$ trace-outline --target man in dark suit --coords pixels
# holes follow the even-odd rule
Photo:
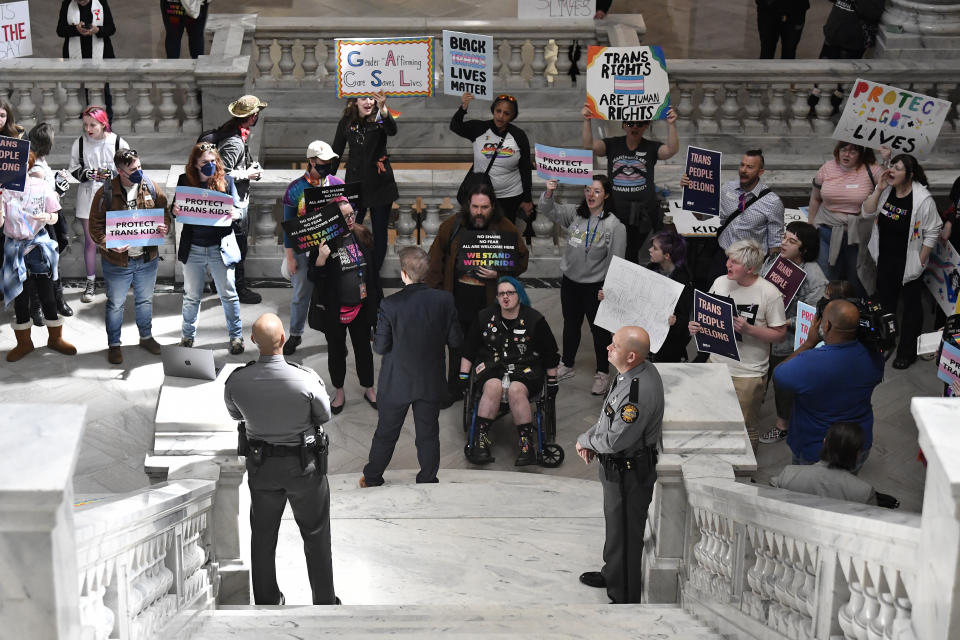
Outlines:
[[[413,405],[417,453],[420,469],[416,483],[435,483],[440,460],[439,443],[439,411],[446,397],[446,368],[444,347],[459,348],[463,340],[452,293],[431,288],[422,283],[430,264],[427,255],[420,247],[412,246],[400,250],[399,257],[404,289],[381,301],[373,349],[383,356],[378,386],[378,425],[372,441],[369,459],[359,483],[361,488],[383,485],[383,471],[391,460],[408,409]]]

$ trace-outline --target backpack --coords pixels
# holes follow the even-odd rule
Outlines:
[[[216,145],[218,148],[221,141],[232,135],[231,129],[221,125],[219,127],[203,131],[197,139],[196,144],[205,143],[210,143]]]
[[[84,153],[84,135],[80,135],[78,149],[79,154],[80,172],[85,168]],[[119,145],[121,140],[120,136],[116,133],[115,140],[115,155],[119,150]]]

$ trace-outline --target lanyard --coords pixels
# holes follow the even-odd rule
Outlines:
[[[594,229],[592,236],[590,234],[590,219],[588,216],[587,221],[587,227],[584,240],[585,248],[585,252],[588,252],[590,245],[594,241],[601,222],[600,218],[598,216],[598,221]]]

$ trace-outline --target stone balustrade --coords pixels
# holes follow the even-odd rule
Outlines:
[[[180,480],[100,501],[95,500],[74,509],[74,519],[79,590],[81,635],[92,640],[148,640],[161,637],[178,637],[178,632],[191,623],[193,616],[201,610],[212,608],[218,584],[218,565],[208,550],[212,546],[211,526],[215,482],[202,480]]]

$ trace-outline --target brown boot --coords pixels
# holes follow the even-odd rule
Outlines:
[[[31,322],[28,321],[22,324],[13,323],[17,344],[13,349],[8,352],[6,359],[9,362],[16,362],[35,349],[31,339]]]
[[[54,326],[48,325],[47,329],[49,335],[47,345],[50,348],[65,355],[75,355],[77,351],[76,347],[62,339],[62,325]]]

